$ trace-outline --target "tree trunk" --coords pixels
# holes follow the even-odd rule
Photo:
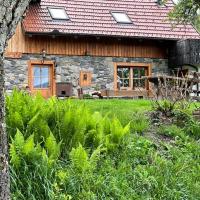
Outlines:
[[[5,116],[4,91],[4,78],[3,59],[3,55],[0,55],[0,198],[1,200],[5,200],[9,199],[9,174],[8,155],[8,149],[7,138],[5,128],[5,121],[4,114]]]
[[[26,9],[29,4],[30,0],[0,0],[0,200],[9,200],[10,198],[9,164],[8,163],[8,147],[6,131],[5,126],[5,115],[4,92],[4,76],[3,55],[8,41],[12,36],[15,32],[15,30],[19,21],[21,20],[23,15],[26,10]]]

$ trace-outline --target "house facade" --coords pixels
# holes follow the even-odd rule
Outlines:
[[[121,1],[77,0],[63,0],[59,1],[53,0],[32,1],[32,2],[22,22],[18,27],[16,33],[10,40],[5,56],[5,70],[6,78],[5,85],[7,91],[11,91],[15,87],[24,88],[28,86],[32,93],[41,92],[44,97],[49,97],[53,95],[62,96],[77,96],[80,88],[82,88],[85,94],[97,91],[108,92],[113,96],[148,96],[151,89],[151,85],[140,77],[161,74],[169,74],[174,67],[183,67],[186,63],[177,64],[173,54],[177,48],[177,44],[181,41],[191,40],[199,42],[200,36],[193,26],[189,24],[172,27],[172,23],[168,19],[168,12],[172,10],[174,5],[172,1],[168,1],[164,7],[154,0],[136,1],[125,0]],[[195,64],[198,70],[198,60]]]

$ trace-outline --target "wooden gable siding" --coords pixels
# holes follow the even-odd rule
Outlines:
[[[156,58],[167,58],[167,49],[166,45],[155,40],[144,40],[122,39],[120,40],[116,38],[108,38],[110,39],[102,38],[99,39],[95,38],[86,38],[82,36],[77,38],[64,36],[56,36],[54,39],[52,36],[36,35],[31,36],[31,37],[27,35],[25,36],[22,31],[21,26],[18,26],[16,33],[10,41],[8,45],[7,52],[34,53],[41,53],[42,49],[46,50],[47,54],[68,55],[82,55],[101,56],[124,57],[133,57]]]

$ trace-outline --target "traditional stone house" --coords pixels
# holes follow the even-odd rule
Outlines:
[[[174,5],[172,0],[167,1],[166,5],[161,5],[155,0],[124,0],[120,1],[112,0],[40,0],[42,1],[35,0],[30,6],[22,22],[18,27],[16,33],[9,43],[7,50],[5,63],[6,81],[6,90],[12,90],[14,86],[21,87],[29,86],[32,93],[39,91],[46,97],[54,95],[66,96],[77,95],[77,88],[83,88],[84,93],[89,93],[96,90],[104,90],[109,91],[115,96],[145,96],[149,94],[150,88],[148,82],[138,79],[144,76],[159,73],[169,73],[173,67],[181,67],[186,64],[191,66],[190,63],[184,63],[183,58],[191,52],[179,52],[178,44],[191,40],[198,44],[200,36],[196,29],[191,24],[172,26],[168,19],[168,12],[172,10]],[[195,63],[192,64],[198,66],[199,62],[199,55],[197,53]],[[179,59],[180,63],[176,59],[177,55]]]

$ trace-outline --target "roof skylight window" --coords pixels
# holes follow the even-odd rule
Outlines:
[[[124,12],[111,12],[112,15],[116,21],[116,22],[124,24],[131,24],[132,22],[128,15]]]
[[[69,20],[69,18],[64,8],[48,8],[49,11],[52,18],[52,19],[61,20]]]

